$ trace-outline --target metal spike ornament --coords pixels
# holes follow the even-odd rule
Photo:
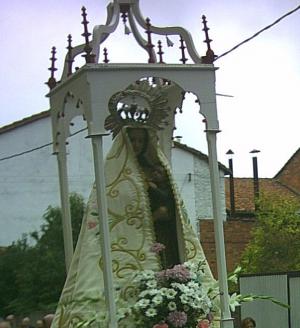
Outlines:
[[[103,51],[104,58],[103,62],[106,63],[110,62],[109,61],[108,56],[108,52],[107,48],[104,48]]]
[[[85,45],[84,50],[86,53],[86,54],[82,56],[85,57],[86,61],[86,63],[95,63],[95,55],[90,52],[92,52],[92,48],[89,43],[89,36],[92,34],[88,32],[88,25],[89,21],[87,21],[87,16],[86,9],[83,5],[82,10],[82,15],[83,19],[82,23],[84,27],[84,33],[82,33],[82,35],[85,39]]]
[[[70,33],[68,36],[68,42],[67,51],[68,49],[67,57],[66,61],[68,65],[68,71],[67,75],[70,76],[72,73],[72,65],[74,61],[74,59],[72,57],[72,48],[73,50],[72,43],[72,37]]]
[[[212,50],[210,45],[212,41],[213,40],[209,38],[209,34],[208,33],[209,29],[207,26],[207,22],[206,17],[204,14],[202,17],[202,22],[204,27],[203,30],[205,33],[205,39],[203,42],[207,44],[207,47],[206,56],[203,56],[202,59],[203,63],[208,64],[212,64],[214,61],[216,56],[214,54],[213,50]]]
[[[181,50],[181,56],[180,60],[184,65],[188,59],[186,58],[185,53],[186,45],[185,47],[184,41],[181,35],[180,38],[180,47],[179,47]]]
[[[58,69],[56,68],[55,67],[55,61],[58,59],[55,57],[56,51],[56,47],[52,47],[51,55],[52,53],[52,55],[50,59],[51,63],[51,67],[47,69],[51,72],[50,77],[46,83],[49,87],[51,89],[53,89],[56,85],[57,84],[56,80],[54,76],[54,72]]]
[[[162,48],[162,43],[159,39],[158,44],[158,48],[160,50],[156,53],[159,55],[159,63],[164,63],[163,58],[164,51],[163,53]]]
[[[152,50],[154,46],[152,43],[151,31],[151,27],[150,18],[147,17],[146,20],[146,26],[147,42],[146,46],[148,50],[149,58],[148,63],[155,63],[155,59],[153,58],[153,54]]]

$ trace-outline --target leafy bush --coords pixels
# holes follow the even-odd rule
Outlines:
[[[300,216],[299,214],[300,204],[299,200],[291,198],[284,197],[277,194],[268,194],[261,197],[258,203],[257,225],[252,232],[253,237],[242,258],[241,265],[247,273],[278,272],[300,270]]]
[[[28,236],[24,235],[18,240],[8,247],[2,250],[0,254],[0,302],[1,316],[11,313],[18,315],[27,314],[33,311],[53,311],[59,298],[66,277],[62,228],[62,216],[60,208],[49,206],[43,216],[44,223],[42,224],[40,232],[36,231],[32,232],[29,236],[36,242],[33,245],[28,242]],[[85,207],[83,197],[77,194],[71,194],[70,201],[74,246],[76,244]]]

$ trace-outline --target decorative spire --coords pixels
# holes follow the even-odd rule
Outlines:
[[[161,56],[165,53],[162,51],[162,43],[159,39],[158,43],[158,47],[159,51],[157,53],[159,56],[159,63],[164,63],[163,58],[163,56]]]
[[[123,11],[121,15],[123,23],[124,23],[124,33],[127,35],[129,35],[131,32],[130,28],[128,27],[126,23],[127,21],[127,16],[128,16],[127,12]]]
[[[52,55],[50,59],[51,63],[51,67],[47,69],[51,72],[49,80],[45,83],[50,87],[48,88],[53,89],[56,85],[57,84],[56,80],[54,76],[54,72],[58,69],[56,68],[55,67],[55,62],[57,59],[55,57],[56,51],[56,47],[52,47],[51,55],[52,53]]]
[[[152,43],[151,31],[151,27],[150,18],[147,17],[146,20],[146,26],[147,42],[146,46],[148,50],[149,58],[148,63],[155,63],[155,61],[153,57],[153,53],[152,50],[154,46]]]
[[[185,56],[185,51],[186,47],[185,46],[184,41],[181,35],[180,36],[180,44],[181,44],[179,48],[181,49],[181,58],[180,60],[184,65],[188,59]]]
[[[92,34],[88,32],[88,25],[89,21],[87,21],[87,16],[86,9],[83,5],[82,10],[82,15],[83,19],[82,23],[84,27],[84,33],[82,33],[82,35],[85,39],[85,45],[84,50],[86,53],[86,54],[82,56],[85,57],[86,61],[86,63],[94,63],[95,61],[95,55],[91,53],[92,49],[92,48],[89,43],[89,36]]]
[[[67,61],[66,59],[68,66],[68,71],[67,75],[70,76],[72,73],[72,65],[74,61],[72,57],[72,48],[73,50],[72,43],[72,37],[70,33],[68,36],[68,42],[67,51],[68,49],[67,57]]]
[[[209,34],[208,33],[209,29],[207,26],[206,16],[204,14],[202,17],[202,22],[204,27],[203,30],[205,33],[205,38],[204,43],[208,44],[207,45],[207,47],[206,56],[204,56],[202,57],[202,61],[207,64],[210,64],[214,62],[215,56],[213,51],[211,48],[210,44],[212,40],[209,38]]]
[[[108,63],[109,62],[108,57],[108,53],[107,48],[104,48],[103,50],[104,58],[103,62],[106,63]]]

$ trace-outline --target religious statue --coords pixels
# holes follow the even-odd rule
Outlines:
[[[160,271],[188,261],[195,263],[204,262],[204,280],[210,283],[214,281],[199,241],[188,219],[184,205],[174,181],[169,163],[159,146],[157,131],[161,123],[157,118],[163,119],[167,114],[166,102],[162,98],[163,88],[158,85],[151,85],[147,82],[139,82],[112,98],[109,107],[111,114],[106,121],[106,127],[112,131],[114,140],[105,162],[105,176],[108,217],[110,232],[113,275],[114,286],[116,293],[116,306],[119,310],[136,301],[136,286],[133,278],[137,272],[148,270]],[[100,323],[107,319],[104,293],[103,274],[103,261],[101,250],[98,210],[96,199],[95,185],[91,191],[76,248],[68,275],[51,328],[65,328],[76,327],[77,323],[86,322],[86,327],[106,327]],[[138,328],[130,315],[120,317],[118,328]],[[165,245],[164,257],[150,250],[157,243]]]

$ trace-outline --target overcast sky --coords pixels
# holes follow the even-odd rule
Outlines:
[[[299,10],[231,53],[215,62],[218,68],[216,87],[218,93],[230,95],[234,97],[218,97],[218,113],[221,132],[218,136],[218,153],[220,162],[227,164],[226,151],[230,148],[235,152],[234,161],[235,176],[252,176],[251,158],[249,151],[255,148],[261,150],[259,157],[259,177],[273,177],[299,147],[300,101],[300,67],[299,63],[300,53],[300,10]],[[0,127],[36,113],[49,109],[48,100],[45,96],[49,88],[43,83],[49,79],[48,69],[51,46],[57,46],[57,65],[59,69],[57,76],[61,75],[62,65],[66,51],[66,37],[70,32],[73,37],[73,45],[82,43],[81,5],[86,6],[91,30],[93,26],[105,23],[108,0],[12,0],[1,3],[0,34],[1,47],[0,62],[1,67],[0,88]],[[140,0],[140,8],[144,17],[150,17],[153,25],[160,26],[183,26],[192,34],[199,55],[205,55],[204,34],[202,30],[201,17],[204,13],[207,17],[213,49],[216,55],[220,55],[274,21],[281,16],[300,5],[298,0],[250,0],[246,1],[236,0],[189,0]],[[183,136],[183,142],[206,153],[204,132],[197,132],[204,129],[202,118],[194,107],[187,103],[183,114],[178,118],[176,134]],[[136,52],[131,36],[124,35],[121,23],[118,32],[108,40],[111,62],[147,61],[143,51]]]

